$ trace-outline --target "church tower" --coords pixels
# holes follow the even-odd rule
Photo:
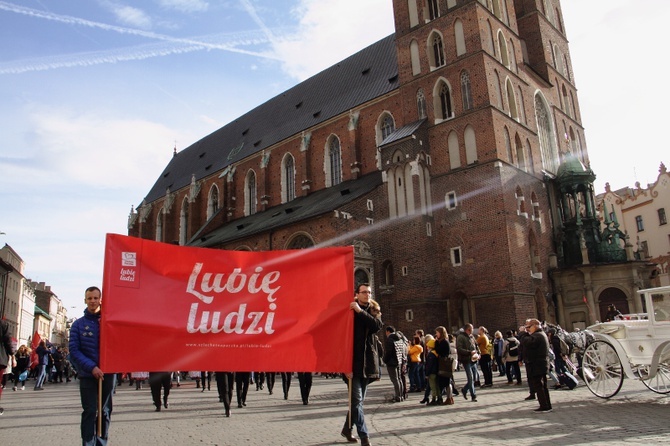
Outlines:
[[[558,0],[394,0],[398,70],[405,122],[415,124],[418,129],[411,143],[385,142],[380,147],[381,164],[389,171],[402,160],[416,157],[421,151],[429,162],[422,176],[429,179],[435,235],[442,245],[440,279],[443,294],[439,298],[448,308],[450,330],[472,319],[483,325],[520,320],[531,315],[550,320],[555,317],[551,283],[546,273],[559,231],[552,223],[561,217],[557,214],[555,180],[563,158],[569,153],[588,166],[566,38]]]

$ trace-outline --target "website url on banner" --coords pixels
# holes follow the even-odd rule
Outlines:
[[[211,348],[271,348],[271,345],[267,344],[230,344],[208,343],[188,343],[184,345],[187,347],[195,347],[204,348],[202,347]]]

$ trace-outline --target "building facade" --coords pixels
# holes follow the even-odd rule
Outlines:
[[[11,267],[11,271],[5,273],[4,287],[2,291],[0,310],[0,318],[7,320],[10,330],[11,337],[18,339],[19,325],[21,310],[20,306],[22,302],[23,283],[25,279],[23,275],[24,269],[24,262],[15,250],[6,243],[0,250],[0,258]]]
[[[641,187],[640,182],[636,183],[634,188],[627,187],[613,191],[607,182],[605,193],[597,196],[597,206],[602,221],[616,222],[619,226],[620,230],[629,235],[637,259],[649,261],[657,265],[657,272],[658,286],[670,286],[670,230],[667,213],[670,213],[670,176],[665,165],[661,163],[659,169],[659,174],[655,182],[648,184],[646,188]]]
[[[452,331],[468,322],[494,329],[516,328],[528,317],[558,321],[557,293],[547,271],[564,266],[563,251],[558,249],[564,234],[558,202],[562,199],[556,177],[568,154],[587,167],[589,163],[568,45],[559,0],[394,0],[395,33],[281,94],[179,152],[173,158],[139,206],[129,216],[129,235],[170,243],[233,250],[294,249],[335,245],[355,246],[355,282],[370,282],[383,309],[385,321],[407,332],[443,325]]]

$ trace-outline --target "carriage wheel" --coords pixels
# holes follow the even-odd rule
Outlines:
[[[659,360],[659,364],[655,376],[649,380],[650,365],[639,366],[634,371],[637,376],[648,389],[660,394],[670,394],[670,343],[662,350]]]
[[[583,373],[585,382],[590,391],[595,395],[601,398],[610,398],[618,393],[622,385],[624,376],[622,366],[618,355],[612,345],[604,341],[595,341],[586,348],[583,358]]]

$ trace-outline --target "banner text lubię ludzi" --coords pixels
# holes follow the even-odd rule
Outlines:
[[[190,309],[187,326],[187,332],[192,333],[215,333],[258,334],[265,332],[269,334],[275,333],[272,327],[276,306],[274,294],[282,287],[276,284],[280,278],[280,271],[265,272],[262,267],[256,267],[251,275],[244,274],[241,268],[236,268],[227,275],[223,273],[202,272],[203,263],[195,263],[188,281],[186,292],[197,297],[203,304],[211,304],[216,295],[245,293],[252,294],[264,293],[269,303],[267,312],[247,312],[247,303],[241,303],[236,311],[231,312],[223,316],[220,311],[206,311],[199,308],[200,302],[193,303]]]

